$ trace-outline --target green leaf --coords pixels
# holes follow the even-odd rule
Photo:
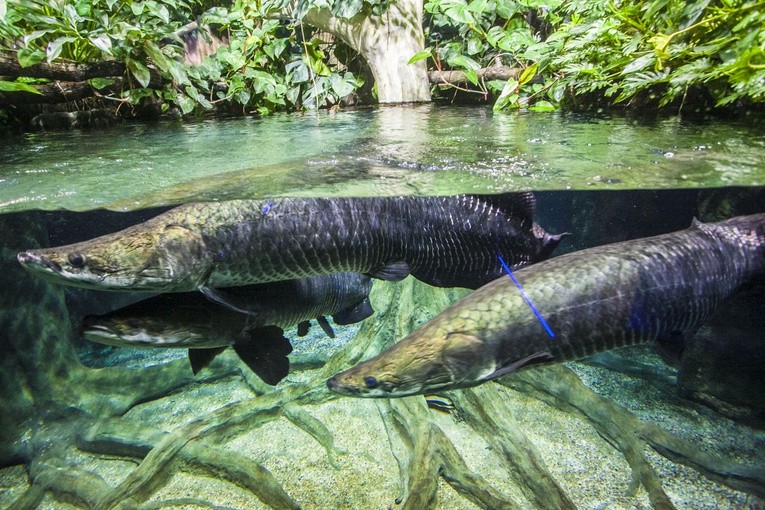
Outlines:
[[[148,87],[150,80],[150,70],[142,63],[132,59],[127,59],[127,66],[130,71],[141,85],[143,88]]]
[[[45,52],[38,50],[32,50],[28,48],[23,48],[17,51],[17,57],[20,67],[25,68],[37,64],[41,62],[45,59]]]
[[[64,44],[77,40],[73,37],[64,36],[56,39],[48,44],[46,53],[48,63],[54,60],[61,54]]]
[[[46,29],[44,30],[38,30],[34,31],[27,35],[22,38],[23,43],[27,46],[29,46],[31,42],[53,31],[53,30]]]
[[[478,77],[476,71],[475,71],[471,69],[465,69],[464,72],[466,79],[474,85],[478,85]]]
[[[346,96],[352,93],[355,89],[354,84],[347,81],[344,78],[337,74],[333,74],[330,78],[331,87],[333,92],[337,98],[341,98]]]
[[[464,55],[458,54],[448,59],[447,62],[450,66],[454,67],[458,67],[467,70],[471,70],[475,71],[481,68],[480,64],[473,59]]]
[[[107,34],[101,34],[101,35],[89,38],[90,42],[95,46],[105,53],[110,56],[112,55],[112,45],[111,40]]]
[[[94,78],[89,80],[89,82],[95,89],[100,90],[112,85],[115,83],[115,80],[108,78]]]
[[[536,74],[538,67],[538,63],[535,63],[525,69],[521,74],[519,80],[519,85],[523,85],[527,83],[533,79]]]
[[[149,8],[149,12],[153,15],[161,19],[163,23],[167,24],[170,22],[169,11],[165,5],[159,5],[153,2],[146,2]]]
[[[544,100],[540,100],[533,105],[529,107],[529,110],[540,112],[547,112],[556,110],[555,106],[549,102]]]
[[[337,0],[332,3],[331,11],[337,18],[350,19],[361,11],[364,4],[364,0]]]
[[[187,114],[193,111],[196,105],[195,101],[186,95],[178,91],[175,96],[175,101],[182,110],[183,114]]]
[[[430,57],[432,53],[432,49],[429,47],[416,53],[408,60],[407,64],[412,64],[426,59]]]
[[[624,68],[620,74],[625,75],[639,71],[642,71],[646,69],[655,65],[656,57],[655,53],[649,53],[636,59]]]
[[[41,95],[41,92],[35,88],[25,83],[14,81],[15,82],[4,81],[0,80],[0,91],[5,92],[26,92]]]
[[[516,102],[518,97],[517,92],[519,86],[519,82],[511,77],[507,81],[500,95],[493,106],[494,111],[500,110]]]
[[[170,62],[159,47],[152,41],[148,40],[144,42],[144,49],[146,53],[154,62],[161,71],[169,72],[171,66]]]

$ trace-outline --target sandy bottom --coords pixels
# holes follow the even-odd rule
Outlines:
[[[396,442],[391,441],[378,401],[346,398],[300,408],[326,425],[334,437],[336,454],[327,451],[317,440],[282,417],[229,440],[221,446],[259,462],[270,471],[292,497],[305,509],[394,509],[399,507],[403,489],[397,459]],[[630,490],[631,472],[623,456],[608,443],[587,422],[520,393],[496,385],[509,409],[508,421],[523,431],[535,446],[544,463],[580,509],[651,509],[645,489]],[[765,432],[734,423],[706,408],[677,399],[670,384],[626,375],[606,369],[582,364],[570,364],[588,386],[631,410],[641,419],[655,423],[707,449],[737,457],[765,469]],[[232,377],[215,383],[192,386],[182,392],[133,408],[124,418],[141,420],[149,427],[169,430],[233,401],[257,398],[240,377]],[[679,509],[765,509],[765,501],[715,483],[689,468],[669,461],[647,448],[647,457],[657,471],[670,498]],[[532,508],[487,443],[459,418],[459,412],[445,413],[433,410],[431,419],[448,435],[470,468],[526,508]],[[190,503],[190,497],[204,500],[218,508],[251,509],[268,508],[252,494],[230,483],[179,471],[146,503],[174,502],[165,508],[210,508]],[[110,485],[117,485],[138,463],[132,459],[89,455],[71,449],[65,462],[98,474]],[[0,507],[6,507],[29,486],[25,470],[18,466],[0,470]],[[436,509],[476,509],[441,479]],[[46,497],[40,509],[76,508]],[[336,339],[322,346],[331,352],[343,341]],[[637,350],[650,364],[661,365],[647,352]]]

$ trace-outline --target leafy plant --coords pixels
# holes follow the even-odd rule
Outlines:
[[[495,109],[533,107],[548,110],[579,97],[596,94],[615,104],[654,104],[660,107],[677,101],[680,108],[689,91],[711,96],[718,107],[738,101],[765,102],[765,3],[761,0],[698,0],[690,2],[676,0],[608,1],[587,0],[563,1],[520,0],[511,3],[491,0],[426,0],[425,9],[429,16],[429,41],[435,66],[462,70],[476,91],[498,93]],[[504,82],[479,83],[476,78],[476,66],[487,67],[499,63],[523,69],[520,79],[512,78]]]
[[[26,67],[42,62],[67,61],[91,63],[107,60],[123,61],[130,74],[117,100],[135,104],[147,96],[164,100],[163,108],[175,103],[185,114],[199,107],[210,109],[217,103],[239,105],[243,110],[264,113],[283,108],[312,107],[335,102],[361,85],[361,81],[343,68],[328,64],[327,45],[298,23],[269,19],[268,12],[275,5],[256,1],[236,0],[228,7],[212,7],[202,0],[1,0],[6,8],[4,23],[0,23],[0,51],[15,52],[21,66]],[[178,35],[180,28],[198,18],[201,25],[212,25],[229,41],[199,65],[185,64],[183,42]],[[23,83],[5,82],[3,90],[30,91]],[[90,82],[98,90],[115,83],[97,79]]]

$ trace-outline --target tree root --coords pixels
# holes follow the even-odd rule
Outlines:
[[[574,510],[575,506],[550,473],[536,453],[533,444],[523,433],[503,417],[509,415],[506,406],[503,410],[493,388],[484,386],[461,391],[449,392],[456,407],[461,410],[460,414],[476,433],[484,437],[494,450],[503,453],[501,457],[515,482],[522,488],[526,497],[537,507]]]
[[[633,476],[647,489],[652,505],[656,508],[674,508],[662,487],[657,475],[642,453],[643,441],[670,460],[689,466],[711,479],[737,490],[752,493],[761,497],[765,496],[765,475],[762,470],[739,465],[716,455],[701,451],[686,441],[654,425],[644,423],[620,405],[594,392],[585,386],[574,372],[564,366],[550,366],[520,373],[501,379],[500,384],[533,396],[557,408],[575,413],[588,421],[623,454],[633,470]]]
[[[506,496],[496,490],[482,477],[472,472],[445,433],[428,418],[429,411],[423,399],[408,398],[397,400],[385,400],[377,403],[390,437],[397,433],[409,454],[405,460],[401,454],[397,455],[404,485],[403,510],[433,508],[436,501],[439,476],[443,477],[457,492],[481,508],[492,509],[516,509],[521,507]]]

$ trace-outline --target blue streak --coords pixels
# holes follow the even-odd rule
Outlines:
[[[263,207],[262,211],[262,215],[266,215],[271,209],[273,204],[271,203],[273,202],[269,202],[266,206]]]
[[[519,290],[523,298],[532,310],[550,337],[555,339],[555,335],[536,307],[534,305],[526,294],[520,283],[513,274],[510,268],[499,254],[497,254],[498,258],[508,275]]]

